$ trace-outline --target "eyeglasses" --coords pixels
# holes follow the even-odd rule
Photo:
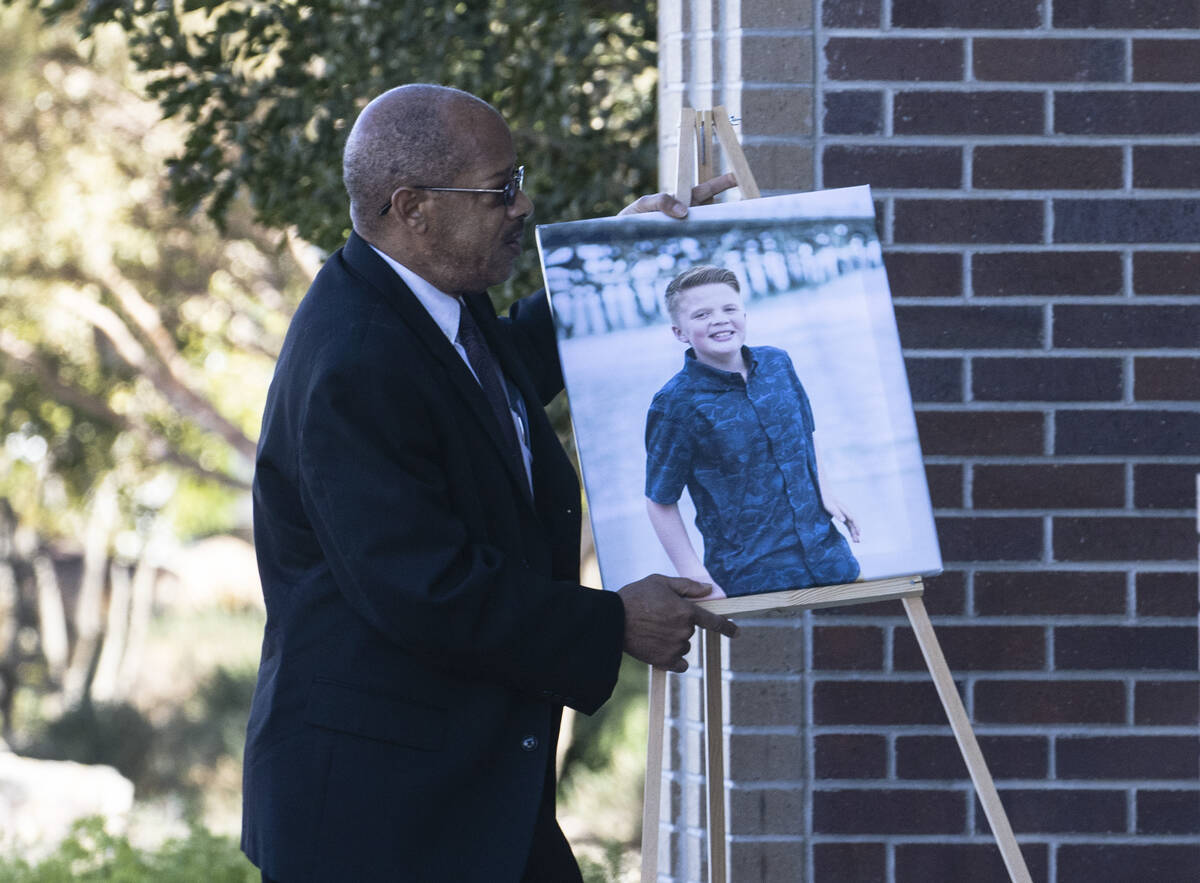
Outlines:
[[[515,203],[518,194],[523,188],[525,166],[521,165],[515,169],[511,178],[503,188],[465,188],[412,185],[412,189],[431,191],[483,193],[496,193],[503,194],[503,204],[508,208]],[[386,215],[392,205],[390,200],[379,212],[380,216]]]

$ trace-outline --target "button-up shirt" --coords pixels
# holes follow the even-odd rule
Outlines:
[[[748,378],[700,363],[689,348],[682,369],[655,395],[647,416],[646,437],[647,460],[646,497],[659,504],[675,504],[686,486],[697,511],[696,524],[704,540],[704,565],[729,596],[854,581],[860,567],[821,501],[813,442],[814,422],[809,400],[785,351],[771,347],[743,348]]]

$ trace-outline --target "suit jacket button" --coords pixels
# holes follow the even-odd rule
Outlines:
[[[534,751],[538,748],[539,740],[534,735],[528,735],[522,740],[521,745],[522,749],[528,752]]]

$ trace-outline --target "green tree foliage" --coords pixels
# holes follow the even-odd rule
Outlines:
[[[491,102],[513,126],[520,153],[528,163],[527,187],[541,219],[557,221],[612,213],[633,195],[653,191],[656,149],[653,93],[656,82],[655,13],[648,0],[619,5],[605,0],[499,0],[489,3],[429,3],[424,0],[295,0],[265,4],[251,0],[100,0],[29,0],[51,17],[78,10],[85,35],[107,22],[117,22],[129,35],[133,63],[147,75],[146,88],[170,118],[183,122],[188,132],[184,148],[170,162],[172,195],[188,210],[201,206],[218,222],[226,219],[239,191],[248,193],[257,221],[280,230],[294,226],[302,237],[328,251],[338,247],[348,232],[348,205],[340,181],[340,150],[349,126],[366,101],[390,87],[407,82],[434,82],[465,89]],[[515,286],[522,291],[538,277],[531,263]]]
[[[202,218],[185,218],[166,199],[166,161],[183,144],[182,126],[162,124],[160,110],[142,97],[129,69],[123,36],[108,29],[82,47],[68,27],[39,27],[35,16],[18,8],[0,11],[0,179],[0,411],[0,496],[11,499],[21,521],[48,535],[80,535],[79,506],[102,476],[116,471],[127,523],[133,523],[139,505],[160,506],[180,480],[195,492],[173,497],[192,509],[184,528],[197,532],[230,526],[228,490],[247,486],[261,406],[275,354],[304,279],[288,255],[278,253],[281,236],[251,224],[244,207],[227,209],[224,232]]]

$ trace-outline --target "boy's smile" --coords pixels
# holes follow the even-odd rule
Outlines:
[[[746,316],[742,295],[730,286],[722,283],[712,283],[688,289],[682,293],[672,329],[677,339],[692,346],[700,362],[727,371],[741,371],[744,367],[741,352],[745,340]]]

